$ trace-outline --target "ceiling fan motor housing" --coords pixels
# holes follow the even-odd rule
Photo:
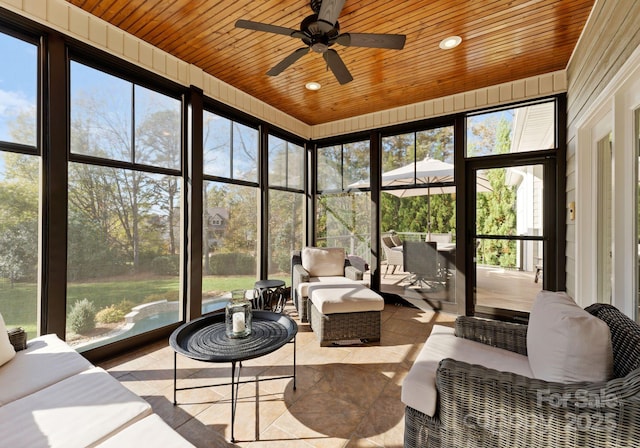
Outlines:
[[[339,23],[336,21],[335,25],[318,19],[318,15],[316,13],[305,18],[302,22],[300,27],[303,34],[302,41],[312,49],[315,53],[325,53],[331,45],[333,45],[339,35]],[[328,31],[325,31],[328,25],[332,28]]]

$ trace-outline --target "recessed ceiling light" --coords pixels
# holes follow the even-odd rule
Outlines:
[[[462,39],[461,37],[457,36],[451,36],[444,39],[440,42],[439,47],[442,49],[451,49],[456,47],[461,43]]]
[[[320,89],[321,88],[321,84],[317,82],[309,82],[305,84],[306,89],[313,91],[316,91]]]

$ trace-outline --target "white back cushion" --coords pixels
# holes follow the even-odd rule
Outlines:
[[[606,323],[581,308],[564,292],[541,291],[536,298],[530,316],[527,333],[527,345],[528,357],[531,369],[536,378],[551,381],[566,383],[585,381],[593,382],[609,380],[612,376],[613,368],[613,360],[610,331]]]
[[[6,327],[3,318],[0,313],[0,366],[6,363],[11,360],[15,356],[16,352],[13,346],[10,342]]]
[[[343,276],[345,263],[345,250],[342,248],[328,248],[306,247],[302,250],[301,259],[303,268],[308,271],[310,276],[314,277],[327,276]]]

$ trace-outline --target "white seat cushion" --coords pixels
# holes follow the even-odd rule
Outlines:
[[[361,283],[346,277],[342,276],[326,276],[322,277],[310,277],[308,282],[303,282],[297,285],[297,291],[298,297],[308,297],[309,295],[308,291],[309,287],[318,283],[329,284],[361,284]]]
[[[526,356],[455,336],[453,328],[446,327],[439,325],[434,325],[432,331],[417,358],[403,382],[401,394],[401,399],[403,403],[429,416],[434,416],[437,405],[436,373],[441,360],[449,358],[473,364],[481,365],[496,370],[510,372],[532,378],[533,376]]]
[[[585,381],[592,382],[605,381],[613,377],[613,357],[610,330],[605,322],[589,313],[580,307],[564,292],[541,291],[534,302],[529,320],[527,332],[527,349],[530,366],[536,378],[548,381],[567,383]]]
[[[384,309],[384,299],[377,293],[357,282],[350,283],[340,283],[336,284],[322,283],[315,284],[308,287],[309,298],[320,313],[324,314],[347,313],[369,311],[380,311]]]
[[[2,446],[17,446],[34,448],[43,447],[59,447],[63,448],[84,447],[99,443],[125,427],[152,413],[151,408],[149,404],[128,390],[101,368],[92,368],[17,400],[0,407],[0,430]]]
[[[104,448],[140,447],[144,446],[151,447],[174,448],[195,447],[169,426],[156,414],[152,414],[138,421],[96,446]]]
[[[5,385],[10,383],[11,387],[0,387],[0,406],[35,392],[59,381],[91,368],[92,364],[55,335],[51,334],[32,339],[28,343],[27,348],[18,352],[12,361],[0,367],[0,382]]]
[[[344,248],[330,248],[304,247],[301,253],[301,260],[303,268],[308,272],[311,277],[336,276],[343,276],[344,272],[346,255]]]

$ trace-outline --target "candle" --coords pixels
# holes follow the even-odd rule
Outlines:
[[[237,312],[233,314],[233,332],[236,333],[240,333],[245,331],[245,319],[244,312]]]

